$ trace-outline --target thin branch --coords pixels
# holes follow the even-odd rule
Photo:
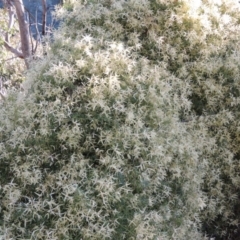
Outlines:
[[[29,11],[27,11],[27,20],[29,24],[28,26],[29,28],[29,34],[31,31],[31,23],[30,18]],[[34,46],[32,34],[30,34],[31,47],[32,51],[32,56],[34,52],[33,51],[33,44]]]
[[[20,58],[17,56],[16,56],[6,59],[1,60],[4,62],[10,61],[16,58]]]
[[[38,39],[41,43],[41,36],[39,32],[38,25],[37,21],[35,25],[35,26],[37,34],[37,39],[34,51],[35,54],[38,46]],[[35,15],[35,19],[37,19],[37,11],[36,9]]]
[[[23,53],[18,50],[15,48],[11,47],[9,43],[6,41],[4,41],[4,45],[6,49],[14,54],[18,57],[22,59],[24,59],[24,57]]]

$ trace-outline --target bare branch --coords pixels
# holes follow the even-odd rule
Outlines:
[[[9,19],[8,26],[8,30],[5,35],[4,45],[6,49],[13,53],[14,54],[18,57],[24,59],[26,65],[28,69],[29,66],[29,62],[31,54],[30,47],[30,36],[28,27],[28,23],[25,20],[25,13],[24,9],[23,2],[22,0],[6,0],[4,1],[4,5],[8,10]],[[15,10],[18,22],[20,34],[21,46],[21,52],[17,49],[11,46],[9,38],[9,33],[12,27],[13,27],[14,22]]]
[[[42,35],[44,36],[46,33],[46,21],[47,13],[46,15],[47,11],[47,7],[46,0],[42,0]]]
[[[12,57],[7,59],[3,59],[3,62],[11,61],[12,60],[18,58],[18,56],[14,56]]]
[[[32,46],[34,46],[32,34],[30,34],[31,48],[32,54],[34,54],[34,47]],[[29,31],[30,33],[31,23],[30,18],[30,14],[28,10],[27,13],[27,20],[29,24],[28,23],[29,27]]]
[[[33,56],[36,52],[38,45],[38,41],[42,42],[41,41],[41,37],[39,32],[37,18],[38,20],[37,13],[37,9],[36,12],[35,17],[32,15],[30,11],[26,8],[25,7],[25,12],[27,13],[29,25],[29,30],[31,41],[32,54]],[[34,26],[37,34],[36,40],[37,39],[35,42],[35,47],[34,45],[33,38],[31,32],[31,25],[35,25]],[[31,20],[33,20],[33,24],[32,24]]]
[[[15,48],[11,47],[9,43],[6,41],[4,41],[4,45],[6,49],[14,54],[18,57],[24,59],[24,57],[23,53],[18,50]]]

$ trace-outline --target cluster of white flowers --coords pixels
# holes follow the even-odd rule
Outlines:
[[[239,145],[240,139],[238,117],[240,97],[238,40],[239,22],[236,5],[229,0],[221,3],[212,0],[203,0],[193,7],[193,1],[138,0],[120,1],[103,0],[73,1],[67,2],[67,9],[59,9],[55,15],[65,20],[54,34],[54,42],[47,47],[47,56],[36,64],[28,71],[22,93],[9,93],[6,101],[0,103],[0,202],[0,239],[164,239],[209,239],[204,235],[229,236],[239,223],[234,207],[238,199],[239,174]]]

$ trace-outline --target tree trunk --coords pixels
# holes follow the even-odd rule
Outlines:
[[[13,4],[15,7],[18,20],[20,35],[22,52],[24,57],[25,62],[27,67],[29,67],[29,63],[31,55],[30,36],[28,24],[25,19],[25,14],[23,2],[22,0],[12,0]]]

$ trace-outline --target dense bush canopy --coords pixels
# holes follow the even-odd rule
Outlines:
[[[207,239],[211,237],[230,239],[237,235],[239,218],[239,130],[239,33],[240,16],[238,6],[231,1],[204,0],[200,1],[132,0],[91,0],[85,1],[68,1],[66,8],[57,9],[56,16],[63,19],[62,25],[54,34],[54,41],[48,45],[47,55],[33,65],[27,74],[22,93],[9,92],[6,100],[0,103],[0,215],[0,238],[5,239],[164,239]]]

